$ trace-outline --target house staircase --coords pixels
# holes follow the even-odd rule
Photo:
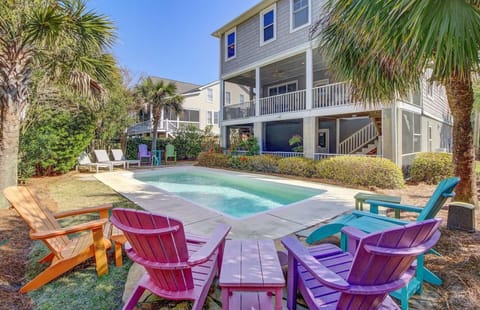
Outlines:
[[[360,129],[344,140],[339,144],[339,153],[342,154],[375,155],[377,154],[378,146],[378,137],[381,136],[381,112],[373,112],[369,115],[372,121],[372,122]]]

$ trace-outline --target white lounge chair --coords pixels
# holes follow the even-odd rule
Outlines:
[[[123,160],[118,160],[111,161],[106,151],[107,150],[94,150],[95,155],[98,163],[110,163],[114,166],[123,166],[123,168],[126,168],[126,162]]]
[[[130,164],[137,164],[139,168],[140,166],[140,160],[136,159],[125,159],[125,157],[122,150],[120,149],[112,149],[111,152],[114,159],[114,161],[122,161],[122,160],[126,162],[127,169],[128,169]]]
[[[90,160],[90,158],[86,152],[82,152],[78,159],[77,158],[78,165],[77,163],[76,170],[78,171],[80,167],[88,167],[89,171],[92,171],[92,168],[95,168],[97,173],[99,172],[99,168],[106,168],[110,171],[114,170],[113,169],[113,165],[110,163],[95,163]]]

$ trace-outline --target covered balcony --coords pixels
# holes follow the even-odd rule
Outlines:
[[[324,108],[351,105],[349,82],[343,82],[333,83],[326,66],[322,62],[319,53],[315,50],[307,50],[307,51],[255,69],[245,72],[224,80],[224,96],[223,121],[246,119],[256,117],[305,111]]]

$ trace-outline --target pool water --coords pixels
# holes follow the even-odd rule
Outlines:
[[[284,184],[260,179],[260,177],[244,176],[237,174],[219,173],[205,170],[197,171],[193,170],[180,172],[160,171],[154,174],[136,175],[136,179],[182,197],[204,207],[210,208],[229,216],[236,218],[242,218],[271,210],[283,206],[295,203],[321,194],[326,191],[317,189]]]

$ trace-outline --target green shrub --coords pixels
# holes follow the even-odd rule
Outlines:
[[[177,159],[196,159],[202,150],[202,142],[204,137],[203,132],[194,126],[189,126],[184,129],[178,132],[172,143],[175,147],[177,154]]]
[[[283,174],[299,176],[306,177],[312,177],[315,171],[314,160],[301,157],[289,157],[287,158],[283,158],[278,161],[279,172]]]
[[[96,119],[94,114],[88,110],[81,108],[77,110],[65,110],[47,107],[40,113],[36,117],[25,132],[20,136],[20,156],[19,177],[21,181],[33,175],[42,176],[64,173],[70,170],[75,166],[77,158],[80,154],[89,144],[93,138],[96,123]]]
[[[243,155],[239,156],[231,156],[229,160],[229,166],[234,169],[243,170],[249,170],[249,161],[250,157],[248,156]]]
[[[416,155],[412,163],[411,170],[411,180],[415,182],[419,182],[423,181],[429,184],[435,184],[445,178],[453,176],[454,169],[451,154],[445,153],[439,153],[427,152],[425,153],[420,153]]]
[[[251,156],[248,161],[249,165],[249,170],[261,172],[274,173],[278,173],[279,171],[278,162],[279,158],[275,156],[269,155],[257,155],[255,156]]]
[[[228,168],[229,166],[229,156],[219,153],[207,152],[203,152],[198,155],[198,165],[200,166],[218,168]]]
[[[377,158],[373,157],[347,156],[340,156],[316,162],[316,170],[314,177],[332,180],[340,182],[344,184],[366,186],[373,186],[381,188],[399,188],[403,186],[404,181],[401,169],[388,159]]]

